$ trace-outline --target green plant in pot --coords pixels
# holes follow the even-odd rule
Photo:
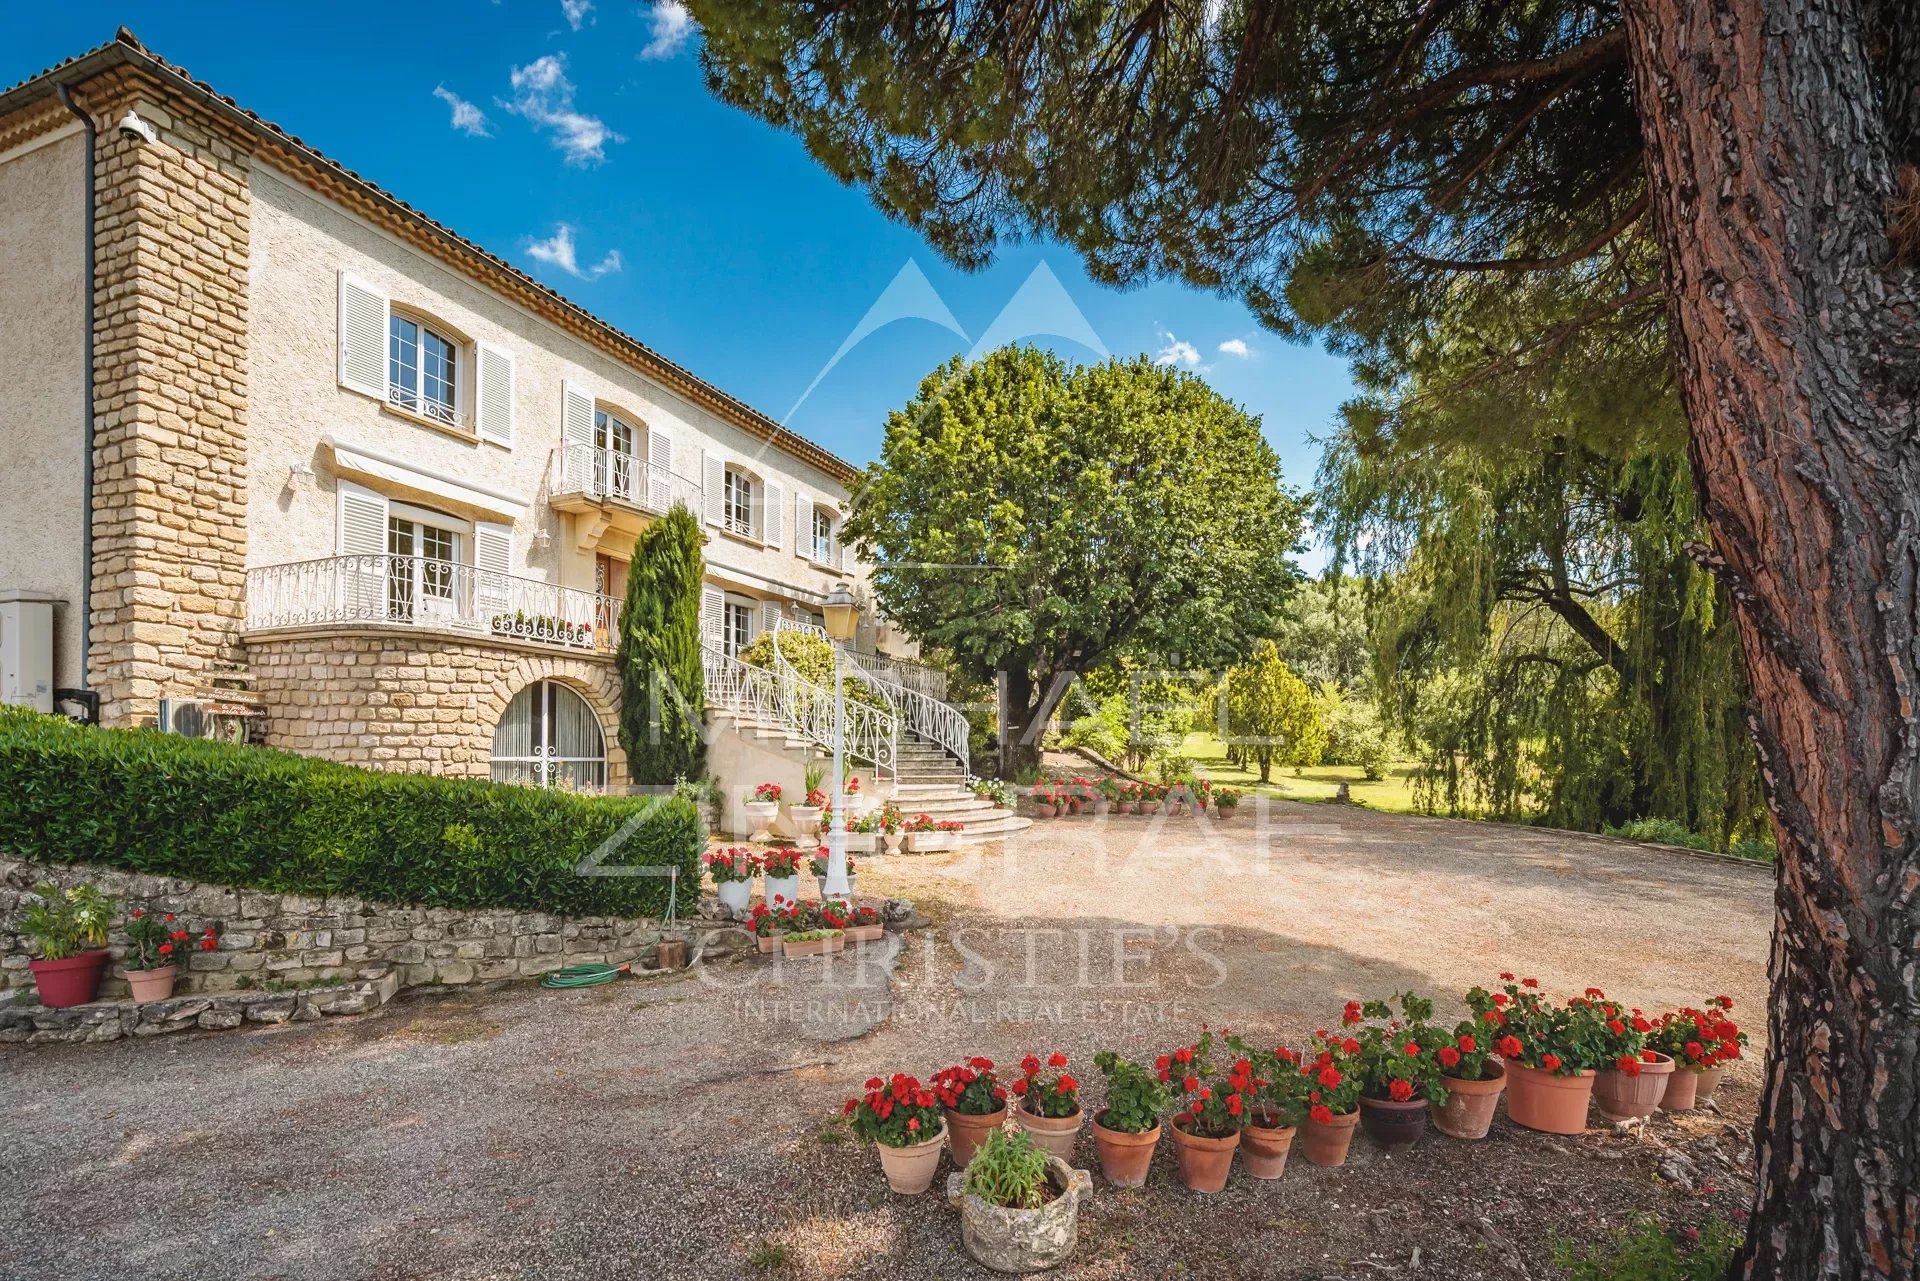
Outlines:
[[[1162,1055],[1154,1073],[1109,1049],[1096,1052],[1095,1063],[1105,1079],[1106,1107],[1094,1117],[1091,1126],[1104,1176],[1114,1187],[1136,1187],[1144,1185],[1161,1131],[1160,1118],[1171,1106],[1170,1059]]]
[[[1502,973],[1502,989],[1493,993],[1477,987],[1466,996],[1468,1005],[1496,1036],[1494,1047],[1506,1061],[1508,1117],[1517,1124],[1548,1133],[1575,1134],[1583,1132],[1597,1069],[1612,1064],[1606,1053],[1611,1037],[1606,1025],[1609,1016],[1594,1002],[1578,999],[1557,1006],[1541,991],[1538,980]]]
[[[56,1009],[84,1004],[95,999],[109,955],[105,948],[114,901],[89,883],[64,890],[52,882],[42,882],[33,889],[37,900],[23,908],[19,930],[28,937],[39,957],[28,962],[43,1005]]]
[[[1225,1187],[1237,1147],[1250,1116],[1255,1088],[1252,1060],[1225,1041],[1221,1043],[1232,1058],[1223,1069],[1214,1065],[1214,1032],[1206,1028],[1194,1044],[1177,1048],[1170,1056],[1170,1079],[1179,1092],[1178,1109],[1171,1122],[1179,1179],[1194,1192],[1217,1193]]]
[[[1307,1114],[1309,1083],[1301,1071],[1301,1054],[1282,1045],[1270,1050],[1258,1050],[1234,1035],[1226,1038],[1235,1053],[1252,1061],[1252,1099],[1239,1150],[1242,1163],[1250,1178],[1275,1179],[1282,1177],[1297,1129]]]
[[[897,1072],[889,1078],[868,1078],[863,1096],[847,1099],[844,1110],[857,1137],[874,1143],[890,1188],[897,1193],[913,1195],[925,1192],[932,1183],[947,1133],[937,1095],[913,1076]]]
[[[142,1003],[164,1000],[171,996],[179,969],[193,950],[212,951],[218,947],[218,931],[213,925],[203,927],[198,938],[170,912],[156,914],[143,909],[130,911],[124,930],[129,944],[124,964],[134,1000]]]
[[[1348,1025],[1363,1024],[1357,1034],[1363,1048],[1359,1057],[1361,1123],[1371,1137],[1391,1150],[1412,1144],[1425,1132],[1429,1104],[1444,1105],[1447,1096],[1438,1051],[1453,1042],[1452,1034],[1431,1024],[1433,1003],[1411,992],[1398,993],[1389,1001],[1348,1002],[1343,1018]]]
[[[963,1172],[948,1177],[948,1198],[961,1212],[963,1245],[973,1258],[993,1271],[1012,1273],[1034,1272],[1064,1264],[1077,1244],[1077,1206],[1091,1192],[1090,1176],[1036,1146],[1025,1133],[996,1130],[989,1134]]]

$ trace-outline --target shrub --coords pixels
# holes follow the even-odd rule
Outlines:
[[[1652,1218],[1642,1218],[1607,1244],[1580,1251],[1566,1242],[1556,1246],[1554,1264],[1565,1271],[1570,1281],[1718,1281],[1726,1275],[1741,1234],[1725,1220],[1712,1219],[1702,1228],[1671,1231]]]
[[[1337,686],[1327,684],[1321,686],[1315,695],[1326,730],[1326,744],[1322,753],[1322,764],[1359,766],[1368,780],[1384,779],[1390,754],[1387,736],[1376,707],[1371,701],[1351,696]]]
[[[1609,826],[1603,829],[1605,835],[1636,841],[1677,846],[1690,849],[1710,851],[1716,847],[1710,839],[1692,832],[1683,823],[1667,818],[1643,818],[1617,826]]]
[[[800,677],[830,695],[834,681],[835,659],[831,643],[812,633],[789,629],[778,632],[778,653]],[[844,695],[847,700],[889,710],[890,705],[884,695],[854,673],[850,663],[840,668]],[[774,670],[775,632],[765,631],[738,654],[739,659],[747,665]]]
[[[704,669],[700,637],[700,608],[704,570],[702,532],[685,505],[677,503],[668,514],[638,535],[628,572],[627,591],[620,618],[616,663],[622,682],[621,741],[634,782],[655,786],[704,777],[706,760],[704,730]]]
[[[606,864],[679,867],[679,904],[689,909],[697,896],[704,835],[693,804],[675,799],[597,797],[474,780],[372,771],[271,750],[134,730],[91,729],[57,717],[0,708],[0,856],[47,862],[91,862],[132,871],[282,892],[347,895],[403,904],[465,908],[493,907],[567,914],[660,915],[667,905],[670,881],[664,876],[579,875],[575,868],[634,817],[646,815]]]

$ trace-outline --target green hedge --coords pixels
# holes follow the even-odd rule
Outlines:
[[[0,709],[0,855],[36,861],[97,863],[128,870],[273,891],[348,895],[402,904],[635,916],[663,914],[670,882],[665,876],[582,876],[575,868],[632,816],[653,810],[606,865],[680,867],[678,913],[691,914],[699,892],[704,830],[697,810],[688,800],[577,795],[481,781],[366,770],[265,749],[194,740],[147,730],[93,729],[19,709]]]

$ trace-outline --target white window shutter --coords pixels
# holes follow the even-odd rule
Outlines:
[[[506,611],[511,600],[512,532],[512,525],[477,522],[474,527],[475,613],[487,619]]]
[[[480,439],[512,449],[514,430],[515,366],[511,353],[482,341],[476,345],[475,430]]]
[[[784,544],[784,519],[786,496],[782,486],[769,482],[764,485],[760,510],[761,520],[759,533],[764,543],[778,551]]]
[[[671,478],[674,468],[671,435],[650,425],[647,430],[648,506],[655,511],[666,512],[675,499]]]
[[[797,557],[810,560],[812,554],[813,505],[811,499],[806,493],[795,493],[795,529],[794,550]]]
[[[775,631],[782,616],[781,605],[776,602],[762,602],[762,631],[768,632]]]
[[[704,644],[717,651],[724,649],[723,635],[724,629],[724,592],[717,587],[703,586],[701,604],[701,635]]]
[[[388,570],[388,501],[383,495],[342,479],[336,481],[337,533],[337,555],[354,558],[341,561],[336,587],[336,603],[346,620],[382,619],[386,613]]]
[[[572,382],[563,382],[563,441],[569,445],[581,445],[592,447],[594,443],[594,402],[592,396]]]
[[[703,484],[705,519],[709,525],[720,526],[724,521],[724,509],[725,463],[722,457],[706,451],[703,455]]]
[[[384,401],[387,395],[389,298],[369,285],[343,271],[339,275],[338,340],[338,381],[341,386]]]

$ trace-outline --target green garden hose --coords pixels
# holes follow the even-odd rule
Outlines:
[[[588,987],[611,982],[622,974],[631,972],[631,962],[616,965],[588,964],[570,966],[544,974],[539,981],[542,987],[566,989]]]

